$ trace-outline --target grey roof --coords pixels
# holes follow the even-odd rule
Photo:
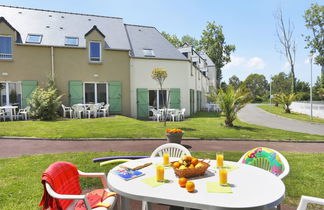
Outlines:
[[[60,46],[64,46],[66,36],[79,38],[79,47],[86,47],[85,34],[91,30],[96,25],[99,30],[105,35],[106,47],[114,49],[120,49],[129,50],[130,47],[123,21],[121,18],[72,13],[44,10],[24,8],[20,7],[13,7],[0,5],[0,16],[4,17],[6,21],[20,33],[22,41],[22,43],[26,43],[27,34],[43,34],[41,45]]]
[[[215,65],[211,59],[209,57],[204,51],[200,51],[199,53],[202,58],[205,59],[208,66],[215,66]]]
[[[155,56],[155,58],[172,59],[189,60],[185,56],[176,49],[170,42],[166,40],[163,36],[157,29],[153,27],[125,24],[125,26],[131,45],[131,55],[135,57],[145,57],[143,51],[145,49],[153,49]]]

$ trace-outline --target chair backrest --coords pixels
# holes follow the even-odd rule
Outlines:
[[[289,164],[287,160],[282,154],[277,151],[276,150],[264,147],[257,147],[247,152],[240,158],[239,162],[242,163],[255,166],[263,169],[268,171],[282,179],[289,174],[290,168]]]
[[[314,197],[306,196],[302,196],[299,204],[297,210],[306,210],[307,208],[308,203],[311,203],[324,206],[324,199]]]
[[[191,156],[190,151],[186,148],[183,146],[179,144],[173,143],[166,143],[168,144],[164,144],[158,147],[152,152],[151,157],[162,156],[163,156],[164,153],[168,153],[170,156],[171,157],[177,157],[179,158],[184,155],[188,155]]]
[[[184,115],[186,110],[187,109],[183,108],[181,110],[181,114]]]
[[[65,107],[62,103],[61,106],[64,112],[65,108]]]
[[[106,104],[105,106],[104,104],[104,109],[106,110],[110,110],[109,109],[110,104]]]
[[[79,173],[76,166],[71,163],[67,162],[60,161],[54,163],[49,166],[43,174],[42,177],[42,182],[47,182],[52,188],[55,192],[59,194],[80,195],[82,192],[79,181]],[[60,200],[62,199],[58,200],[58,201],[63,208],[64,209],[65,209],[71,204],[72,200]]]

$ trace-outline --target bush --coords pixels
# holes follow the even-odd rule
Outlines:
[[[61,99],[62,95],[59,96],[58,93],[57,89],[55,86],[53,81],[49,81],[49,85],[45,88],[37,87],[32,94],[32,98],[28,101],[28,105],[30,106],[30,114],[32,118],[37,119],[49,121],[55,120],[59,117],[57,113],[58,109],[61,104]]]

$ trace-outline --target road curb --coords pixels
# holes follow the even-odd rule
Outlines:
[[[166,140],[166,138],[50,138],[30,137],[26,137],[4,136],[0,136],[0,141],[1,139],[12,140],[34,140],[61,141],[143,141],[147,140],[152,141],[157,141]],[[195,141],[199,140],[204,141],[234,141],[261,142],[268,142],[289,143],[324,143],[324,141],[322,140],[314,141],[316,140],[282,140],[260,139],[249,139],[227,138],[217,139],[201,138],[184,138],[181,140],[188,141]]]

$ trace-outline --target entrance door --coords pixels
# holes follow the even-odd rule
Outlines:
[[[109,101],[107,100],[108,96],[108,87],[107,83],[84,83],[84,103],[88,104],[91,103],[105,103],[105,104]]]

